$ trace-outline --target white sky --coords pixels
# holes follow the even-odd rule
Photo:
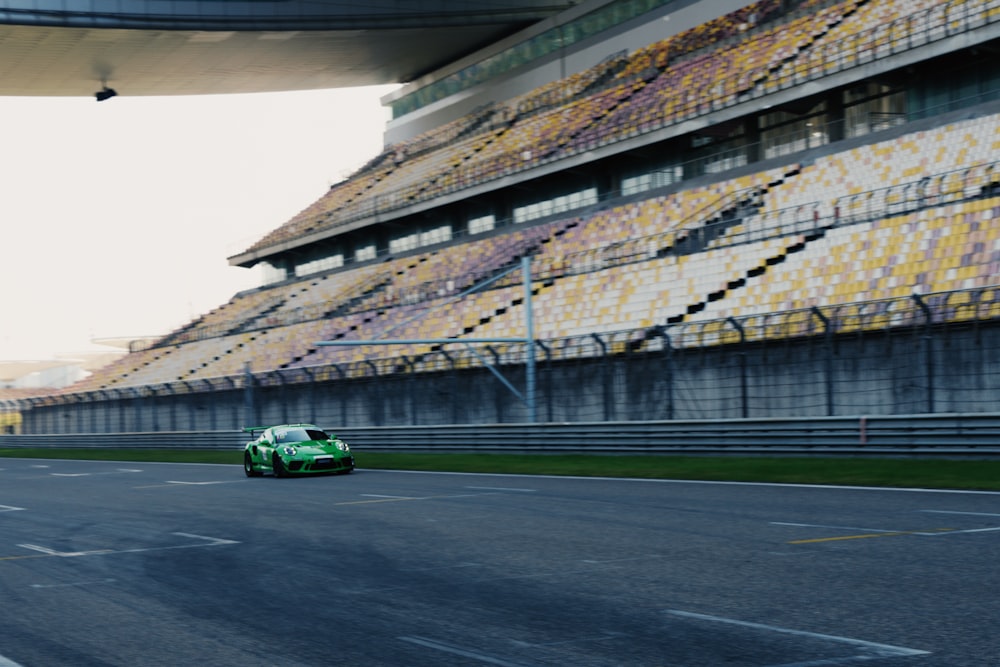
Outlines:
[[[117,98],[98,103],[92,98],[0,98],[0,361],[45,359],[110,348],[93,346],[92,338],[162,335],[225,302],[237,291],[258,285],[258,270],[230,267],[226,258],[242,250],[319,198],[328,188],[379,152],[388,115],[377,100],[393,87],[228,96]]]

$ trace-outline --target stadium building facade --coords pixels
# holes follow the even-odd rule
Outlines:
[[[1000,37],[1000,0],[677,2],[616,0],[577,4],[412,80],[383,101],[393,112],[382,153],[291,219],[230,260],[233,265],[262,268],[262,284],[59,394],[6,404],[22,415],[24,432],[217,429],[249,422],[300,420],[358,425],[766,417],[990,411],[1000,398],[1000,230],[994,222],[1000,214],[1000,75],[994,66]],[[507,340],[530,335],[534,343],[462,344],[462,340]],[[514,268],[530,257],[530,286]],[[538,389],[531,406],[517,387]]]

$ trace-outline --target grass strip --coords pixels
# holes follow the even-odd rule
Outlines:
[[[637,478],[845,485],[1000,491],[1000,460],[981,460],[870,458],[683,456],[664,455],[648,456],[458,454],[388,453],[355,451],[358,468],[491,473],[624,477]],[[112,449],[95,448],[77,449],[42,448],[38,449],[0,448],[0,457],[105,460],[137,462],[180,462],[242,465],[242,450]]]

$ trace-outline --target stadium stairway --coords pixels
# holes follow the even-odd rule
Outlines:
[[[793,44],[785,43],[774,54],[762,72],[753,76],[749,85],[738,91],[741,95],[757,89],[769,88],[787,69],[796,65],[802,53],[821,41],[858,10],[859,6],[863,5],[872,0],[851,1],[838,3],[832,7],[821,9],[813,20],[805,19],[810,29],[804,31],[802,41]]]
[[[675,235],[667,236],[668,244],[656,249],[656,256],[695,254],[707,249],[727,235],[730,230],[740,225],[745,218],[759,212],[763,198],[771,187],[762,186],[730,194],[699,212],[695,218],[695,223],[682,224],[679,232]]]
[[[802,234],[790,237],[786,244],[776,253],[765,257],[754,266],[744,271],[742,275],[737,275],[725,281],[725,287],[713,291],[705,295],[697,301],[686,305],[683,312],[666,318],[666,324],[678,324],[685,321],[688,315],[692,315],[703,311],[708,304],[727,298],[734,292],[748,285],[751,281],[764,275],[771,267],[785,262],[789,255],[803,251],[809,242],[822,238],[825,234],[825,230],[821,229],[809,235]]]
[[[389,288],[398,287],[397,294],[407,292],[406,275],[429,261],[434,253],[421,253],[397,265],[394,270],[385,273],[379,286],[328,313],[327,317],[342,318],[345,324],[342,328],[329,331],[325,336],[325,340],[349,340],[357,336],[371,335],[373,331],[390,332],[401,323],[402,318],[397,310],[401,305],[398,298],[378,300],[379,296],[385,296]],[[519,265],[522,257],[536,254],[544,246],[551,243],[579,224],[578,219],[567,219],[548,225],[548,233],[539,238],[529,236],[506,248],[504,254],[487,259],[477,268],[473,268],[454,287],[452,291],[463,291],[511,270]],[[443,338],[452,335],[456,337],[474,334],[477,329],[522,303],[523,296],[512,296],[507,302],[496,305],[473,326],[463,326],[461,333],[457,331],[433,336]],[[311,364],[318,357],[320,349],[314,345],[277,364],[281,369]],[[409,287],[420,294],[437,293],[436,281]],[[532,293],[537,294],[553,285],[555,280],[542,280]],[[513,277],[506,281],[498,281],[495,285],[516,284],[518,279]],[[354,315],[354,320],[345,316]]]
[[[357,282],[347,291],[336,299],[332,299],[328,302],[334,306],[326,310],[323,315],[324,318],[336,317],[355,312],[361,305],[373,298],[377,298],[392,282],[392,278],[390,272],[384,272],[376,275],[373,279],[365,278]]]

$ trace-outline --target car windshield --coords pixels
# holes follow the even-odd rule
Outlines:
[[[283,443],[311,441],[314,440],[328,440],[329,436],[324,431],[317,429],[296,428],[282,431],[277,434],[277,441]]]

